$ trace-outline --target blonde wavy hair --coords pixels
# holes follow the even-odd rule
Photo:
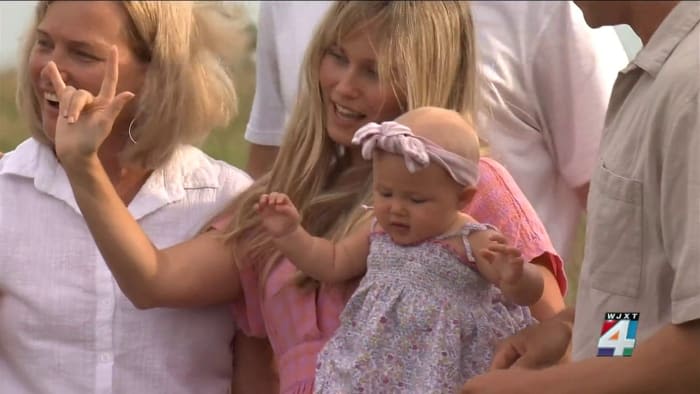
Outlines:
[[[435,106],[456,110],[470,120],[476,112],[477,72],[473,25],[467,2],[454,1],[341,1],[334,4],[320,23],[309,45],[303,62],[297,102],[292,112],[278,156],[269,173],[262,177],[232,203],[226,213],[232,217],[226,236],[232,247],[236,263],[241,267],[251,263],[260,264],[261,280],[265,280],[272,266],[281,256],[261,227],[259,218],[253,207],[262,193],[273,191],[286,193],[299,210],[303,227],[313,235],[336,239],[343,237],[368,215],[360,205],[371,201],[371,162],[351,167],[348,157],[340,154],[340,149],[327,135],[324,108],[319,82],[319,72],[321,61],[328,48],[359,29],[369,28],[377,58],[379,80],[399,98],[402,111],[424,106]]]
[[[237,97],[228,67],[233,60],[241,56],[246,46],[244,30],[248,27],[243,13],[225,6],[220,2],[162,1],[120,1],[128,17],[128,23],[123,30],[130,48],[139,60],[149,64],[143,86],[138,96],[134,125],[132,132],[138,143],[126,145],[121,156],[122,161],[153,169],[163,164],[181,143],[200,144],[214,127],[225,126],[237,114]],[[39,1],[36,7],[35,18],[25,37],[18,67],[17,105],[34,138],[46,145],[51,143],[42,131],[39,104],[33,91],[28,68],[29,57],[36,41],[36,29],[53,1]]]

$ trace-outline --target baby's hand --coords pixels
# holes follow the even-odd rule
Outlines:
[[[520,250],[509,245],[504,237],[499,234],[494,234],[489,237],[490,244],[484,249],[480,251],[481,256],[489,262],[498,274],[500,281],[499,285],[512,285],[517,283],[523,276],[524,266],[525,262],[521,254]]]
[[[290,200],[288,196],[282,193],[261,194],[259,201],[254,207],[261,217],[263,227],[274,237],[281,237],[290,234],[296,229],[300,222],[300,216],[296,208]]]

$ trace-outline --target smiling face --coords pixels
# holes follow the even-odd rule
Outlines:
[[[374,187],[373,203],[375,216],[382,227],[391,237],[394,242],[401,245],[413,244],[445,233],[455,224],[459,217],[459,212],[464,203],[464,188],[457,184],[442,167],[432,163],[426,168],[413,173],[408,172],[403,156],[377,151],[373,161]]]
[[[319,75],[320,84],[326,120],[326,127],[329,137],[338,144],[350,147],[352,138],[356,130],[368,122],[382,122],[396,118],[402,112],[399,103],[390,86],[380,81],[377,70],[377,57],[370,39],[372,30],[360,29],[348,35],[339,43],[328,47],[322,57]]]
[[[36,28],[36,39],[31,50],[28,65],[33,90],[39,103],[42,128],[45,135],[53,142],[59,106],[53,88],[46,74],[41,72],[49,61],[55,62],[65,83],[79,89],[87,90],[94,95],[98,93],[103,79],[106,62],[111,45],[116,45],[119,53],[119,77],[117,92],[128,90],[137,94],[143,82],[147,65],[139,61],[133,54],[128,45],[125,32],[128,25],[128,16],[122,6],[117,2],[86,2],[58,1],[50,4],[45,15]],[[126,129],[133,116],[133,103],[130,103],[122,112],[115,123],[114,128]]]

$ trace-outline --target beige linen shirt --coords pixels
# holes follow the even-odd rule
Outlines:
[[[632,63],[620,73],[614,87],[606,119],[598,164],[593,176],[589,198],[585,254],[577,298],[572,357],[579,359],[595,356],[605,312],[640,312],[637,341],[644,340],[669,323],[677,324],[700,318],[700,130],[698,97],[700,72],[700,3],[682,1],[666,18]]]

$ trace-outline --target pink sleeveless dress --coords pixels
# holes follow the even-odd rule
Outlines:
[[[240,271],[244,295],[232,308],[237,326],[248,335],[268,338],[276,355],[280,381],[280,392],[284,394],[312,393],[318,354],[340,325],[340,316],[348,300],[357,286],[357,282],[333,286],[322,284],[320,288],[311,291],[294,286],[291,282],[297,269],[286,259],[281,259],[270,272],[262,290],[259,285],[258,273],[253,265]],[[548,258],[551,269],[558,281],[562,294],[566,292],[566,281],[562,261],[555,251],[541,221],[508,172],[499,163],[487,158],[481,158],[479,165],[480,176],[477,193],[465,211],[477,221],[494,225],[509,239],[512,245],[520,249],[526,262],[544,255]]]

